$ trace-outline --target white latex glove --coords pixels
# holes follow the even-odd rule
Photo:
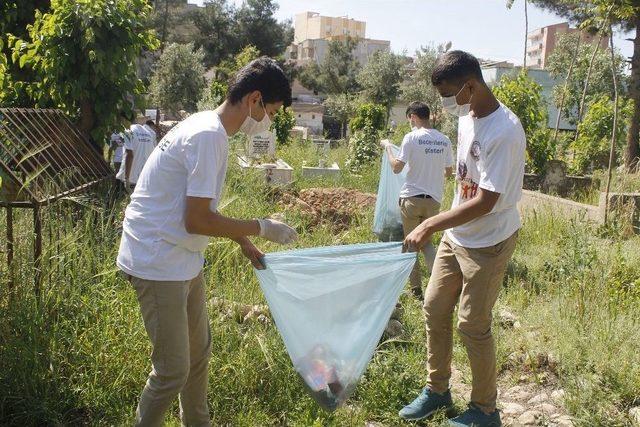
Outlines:
[[[386,148],[387,146],[394,145],[387,139],[385,139],[380,141],[380,145],[382,148]]]
[[[287,244],[294,242],[298,237],[297,232],[292,228],[286,224],[272,219],[258,219],[260,230],[259,236],[276,243]]]

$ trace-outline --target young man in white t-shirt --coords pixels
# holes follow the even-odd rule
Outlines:
[[[449,421],[452,426],[501,426],[501,419],[496,407],[497,394],[495,346],[491,331],[492,311],[500,289],[507,264],[515,249],[517,232],[521,226],[517,203],[521,197],[525,160],[526,138],[519,119],[505,106],[499,103],[484,81],[477,58],[465,52],[452,50],[439,58],[432,74],[432,83],[441,95],[444,109],[459,117],[457,156],[456,190],[451,210],[427,219],[406,237],[404,247],[412,252],[429,241],[435,232],[446,230],[438,250],[424,302],[428,345],[428,384],[415,400],[399,412],[403,419],[421,419],[452,405],[449,383],[451,372],[452,342],[452,318],[455,307],[459,302],[457,328],[468,354],[472,375],[472,391],[468,411]]]
[[[444,190],[445,175],[451,175],[454,161],[451,141],[442,133],[434,129],[429,128],[430,110],[426,104],[421,102],[413,102],[407,107],[406,115],[413,131],[405,135],[397,159],[391,149],[391,142],[383,140],[381,144],[386,150],[393,172],[397,174],[407,167],[406,179],[400,193],[400,206],[404,233],[405,237],[417,226],[425,220],[439,213]],[[410,283],[411,289],[415,296],[422,300],[422,288],[419,262],[416,262],[410,276]],[[431,272],[435,256],[435,249],[429,240],[422,249],[428,271]]]
[[[145,164],[147,160],[153,151],[156,145],[156,134],[151,121],[151,126],[148,122],[143,125],[138,124],[134,124],[130,126],[129,130],[123,133],[124,145],[124,154],[122,163],[115,177],[124,183],[127,192],[131,192],[135,186]]]
[[[205,249],[211,236],[228,238],[237,242],[242,252],[256,268],[262,268],[261,259],[264,255],[247,237],[259,236],[281,244],[292,243],[297,237],[295,230],[283,223],[269,219],[239,220],[223,216],[217,210],[225,179],[229,152],[228,137],[240,132],[253,136],[269,129],[272,119],[280,107],[291,105],[291,88],[287,77],[274,60],[262,56],[240,70],[229,88],[226,101],[214,111],[206,111],[193,114],[170,130],[152,153],[140,175],[125,214],[117,264],[135,288],[147,332],[153,345],[152,362],[153,367],[141,396],[136,413],[136,426],[162,426],[165,413],[179,393],[182,425],[195,426],[210,426],[207,400],[208,362],[211,351],[211,337],[205,299],[205,288],[202,273]]]

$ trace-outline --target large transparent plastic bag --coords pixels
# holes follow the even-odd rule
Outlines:
[[[373,354],[416,259],[413,253],[401,253],[401,243],[375,243],[306,249],[266,254],[264,261],[266,270],[255,270],[276,325],[281,335],[294,367],[311,395],[321,407],[329,411],[335,410],[350,396]]]
[[[403,240],[403,233],[401,216],[399,204],[399,195],[406,178],[406,168],[399,174],[394,174],[388,159],[386,148],[383,152],[380,177],[374,214],[373,231],[381,241],[399,241]],[[390,147],[396,157],[399,152],[399,147],[394,145]]]

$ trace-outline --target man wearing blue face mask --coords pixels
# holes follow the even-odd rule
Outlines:
[[[405,250],[415,251],[429,241],[435,232],[446,230],[438,250],[424,301],[428,347],[428,384],[416,399],[400,411],[401,418],[415,420],[427,417],[435,412],[452,406],[449,384],[451,373],[452,341],[452,317],[456,306],[459,302],[457,328],[468,354],[472,375],[472,393],[468,410],[450,421],[451,426],[501,426],[501,419],[496,407],[497,394],[495,346],[491,331],[492,310],[498,295],[507,264],[515,249],[517,232],[521,224],[516,204],[521,198],[525,159],[526,138],[519,119],[505,106],[499,102],[484,82],[477,59],[466,52],[452,50],[439,58],[431,77],[432,83],[441,95],[444,109],[459,117],[455,198],[450,210],[427,219],[415,228],[404,240]]]
[[[268,219],[241,220],[222,216],[217,210],[226,174],[228,151],[228,137],[240,131],[251,136],[269,129],[272,118],[279,108],[291,105],[291,88],[287,77],[274,60],[264,57],[253,61],[238,72],[223,104],[215,110],[196,113],[174,127],[159,143],[145,164],[126,210],[117,263],[135,289],[146,329],[153,346],[151,371],[139,401],[136,413],[136,426],[161,426],[167,409],[179,393],[182,424],[192,426],[210,426],[207,400],[208,362],[211,351],[211,338],[206,307],[203,275],[204,251],[211,236],[228,238],[237,242],[242,252],[256,268],[263,268],[260,260],[264,254],[252,244],[247,236],[259,236],[280,244],[292,243],[297,237],[295,230],[283,223]]]

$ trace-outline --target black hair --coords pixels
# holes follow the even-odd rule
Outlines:
[[[144,123],[147,125],[151,126],[155,126],[155,122],[152,120],[148,120]]]
[[[482,82],[484,81],[479,62],[475,56],[463,51],[455,50],[446,53],[438,58],[431,76],[431,83],[435,86],[439,85],[445,81],[459,84],[470,78],[475,78]]]
[[[263,104],[271,103],[283,102],[285,108],[290,106],[292,102],[291,86],[288,78],[276,61],[268,57],[264,56],[254,60],[238,71],[230,85],[227,94],[227,100],[233,104],[240,102],[245,95],[257,90],[261,92]]]
[[[407,118],[411,114],[415,114],[422,120],[428,120],[430,116],[430,110],[427,104],[419,101],[415,101],[410,103],[406,111]]]

